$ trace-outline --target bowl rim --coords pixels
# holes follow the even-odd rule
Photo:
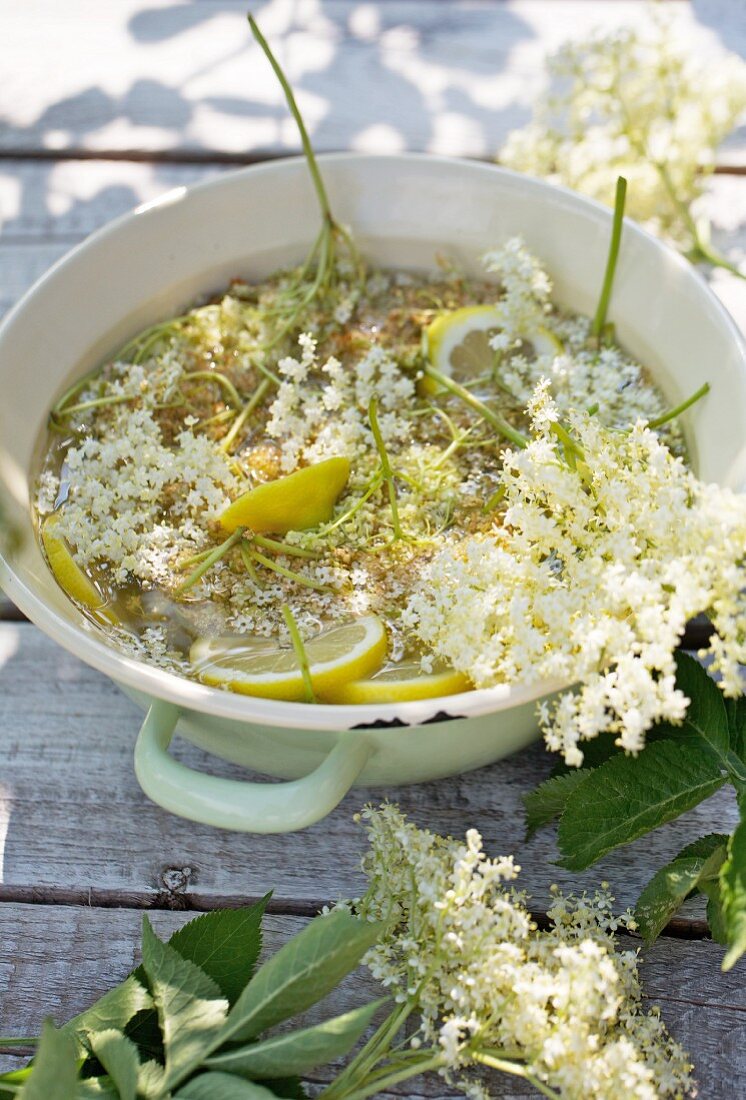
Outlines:
[[[205,685],[128,656],[94,634],[95,628],[84,621],[79,624],[57,612],[13,571],[12,564],[0,554],[0,585],[28,618],[60,645],[116,682],[138,693],[169,702],[189,711],[245,723],[306,729],[343,730],[374,725],[419,725],[430,720],[475,717],[524,705],[572,686],[566,681],[530,681],[511,686],[505,684],[452,695],[399,703],[354,705],[293,703],[245,695]],[[119,232],[140,216],[157,216],[159,208],[196,191],[217,190],[245,175],[274,175],[306,168],[304,156],[292,155],[250,165],[165,192],[106,223],[64,254],[25,292],[0,323],[0,346],[16,317],[28,309],[38,291],[77,260],[80,254],[105,242],[108,237]],[[321,164],[369,164],[385,161],[389,167],[422,163],[499,177],[510,186],[542,194],[558,194],[599,221],[611,226],[613,212],[601,203],[559,185],[513,171],[496,164],[427,153],[384,154],[341,152],[318,155]],[[746,373],[746,341],[730,314],[702,276],[682,255],[632,220],[625,218],[625,232],[654,246],[700,290],[713,316],[723,326],[739,351],[742,368]]]

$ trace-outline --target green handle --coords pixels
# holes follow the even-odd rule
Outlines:
[[[179,707],[156,699],[152,704],[145,718],[136,743],[134,761],[136,776],[143,790],[151,800],[174,814],[216,827],[245,832],[266,833],[285,833],[305,828],[329,814],[350,789],[373,752],[373,747],[359,730],[343,733],[327,757],[313,772],[299,780],[276,783],[259,783],[221,778],[198,772],[173,759],[167,751],[180,715]]]

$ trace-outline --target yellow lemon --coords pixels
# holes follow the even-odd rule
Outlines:
[[[431,674],[422,673],[419,660],[406,660],[381,670],[369,678],[345,682],[324,693],[324,702],[355,705],[368,704],[397,703],[439,697],[469,691],[472,686],[468,678],[463,674],[443,665],[437,665]]]
[[[490,373],[495,363],[495,352],[490,346],[490,337],[501,329],[499,309],[491,304],[461,308],[441,315],[432,322],[425,332],[426,353],[432,366],[442,374],[461,380],[466,380]],[[564,353],[564,347],[557,336],[542,326],[538,326],[525,334],[521,339],[539,356],[555,356]],[[426,377],[423,381],[426,390],[433,392],[438,389],[437,382]]]
[[[220,523],[225,530],[231,532],[240,527],[246,527],[259,534],[271,533],[284,534],[292,530],[303,530],[317,526],[331,518],[334,506],[348,479],[350,470],[349,459],[342,457],[335,457],[301,469],[289,475],[255,487],[238,498],[220,515]]]
[[[105,599],[93,582],[77,564],[65,540],[54,532],[58,517],[52,514],[44,522],[41,529],[42,542],[50,568],[61,587],[75,601],[85,606],[110,623],[114,623],[118,621],[112,612],[105,608]]]
[[[304,682],[295,652],[290,648],[280,648],[275,641],[256,637],[233,636],[224,638],[197,639],[190,649],[190,661],[202,680],[211,685],[227,687],[238,693],[288,701],[303,701],[305,697]],[[376,615],[368,615],[328,629],[304,644],[313,688],[317,695],[324,697],[338,689],[342,683],[371,676],[382,664],[386,651],[386,634],[383,622]]]

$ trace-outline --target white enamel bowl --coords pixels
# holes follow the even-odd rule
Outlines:
[[[462,772],[498,759],[526,745],[536,736],[535,701],[561,685],[542,684],[485,690],[425,702],[355,707],[292,704],[235,695],[176,677],[120,654],[80,614],[56,584],[32,535],[28,489],[49,407],[66,386],[147,325],[175,314],[205,292],[218,290],[237,274],[253,280],[302,257],[318,230],[318,209],[303,161],[292,159],[249,168],[188,189],[180,189],[113,222],[70,253],[29,291],[0,327],[0,470],[17,504],[26,536],[18,556],[0,563],[0,583],[29,618],[63,646],[110,677],[148,711],[135,751],[136,773],[149,796],[173,812],[222,827],[265,832],[302,828],[327,814],[352,785],[412,783]],[[556,286],[555,300],[582,312],[593,312],[601,283],[611,224],[609,211],[572,193],[489,166],[426,156],[383,157],[341,155],[322,158],[322,167],[337,218],[352,226],[366,256],[377,265],[431,269],[435,251],[445,252],[475,273],[482,252],[519,233],[546,264]],[[746,348],[733,323],[703,281],[684,260],[632,224],[626,224],[610,314],[622,342],[648,365],[673,405],[709,379],[713,392],[687,415],[685,425],[695,467],[704,479],[737,485],[746,483]],[[191,771],[171,758],[166,751],[177,722],[180,733],[212,753],[289,782],[272,784],[231,781]]]

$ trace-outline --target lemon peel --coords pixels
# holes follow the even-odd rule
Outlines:
[[[290,531],[312,528],[331,519],[334,505],[346,485],[350,471],[350,463],[347,458],[339,456],[300,469],[288,475],[257,486],[245,493],[225,509],[219,518],[221,526],[230,533],[241,527],[245,527],[258,534],[285,534]]]
[[[69,597],[112,624],[119,623],[116,617],[110,610],[105,608],[106,601],[97,587],[76,562],[65,540],[54,531],[59,516],[52,513],[43,523],[41,529],[41,538],[49,566],[57,581]]]

